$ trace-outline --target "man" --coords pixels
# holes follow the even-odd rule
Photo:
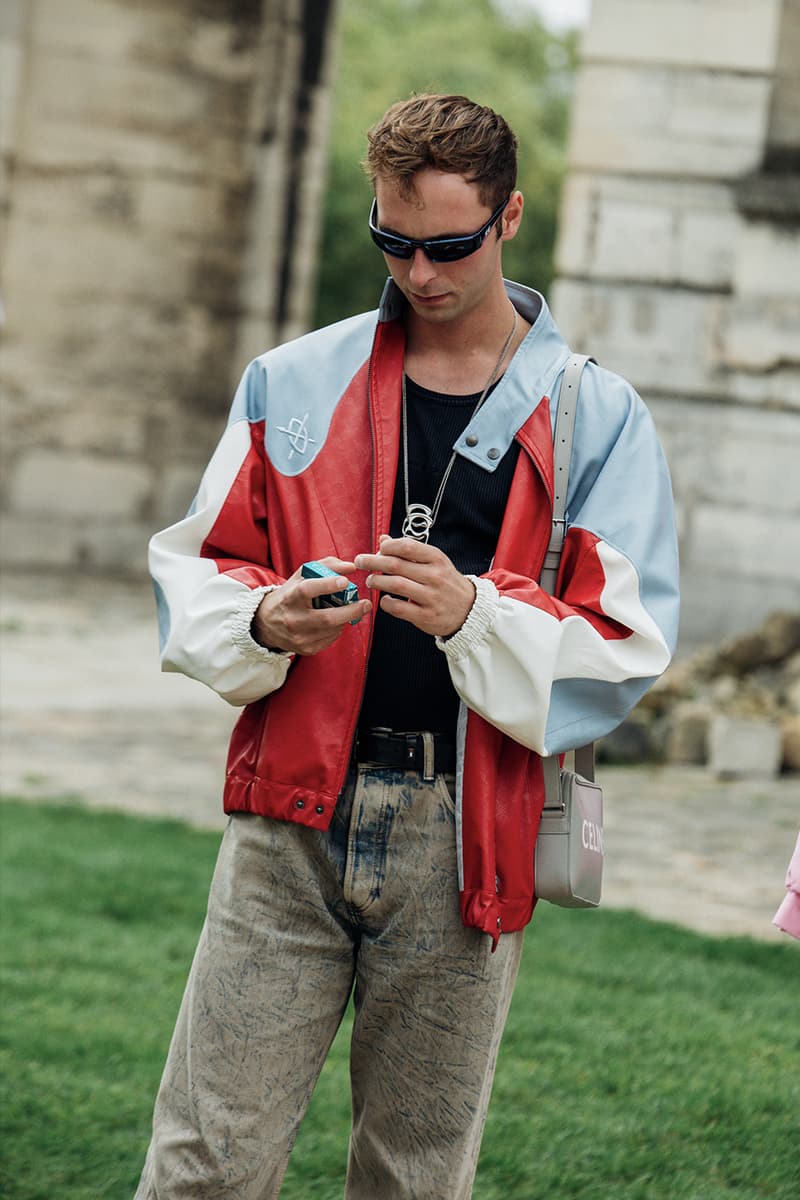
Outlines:
[[[369,135],[368,170],[375,189],[369,227],[391,274],[379,309],[301,338],[255,359],[243,376],[228,425],[188,518],[152,539],[151,562],[160,597],[164,667],[198,678],[244,710],[232,735],[224,796],[229,819],[211,891],[209,908],[157,1101],[153,1138],[138,1197],[262,1199],[277,1196],[300,1120],[353,988],[355,1012],[351,1057],[353,1124],[346,1191],[347,1200],[459,1200],[470,1195],[498,1046],[534,901],[533,850],[543,799],[541,755],[557,753],[611,731],[668,663],[676,632],[676,556],[669,479],[648,412],[626,382],[590,363],[583,377],[569,484],[567,534],[556,599],[537,585],[551,530],[553,471],[551,415],[569,353],[538,293],[502,280],[501,252],[522,221],[514,135],[499,115],[460,96],[419,96],[393,106]],[[362,598],[348,606],[315,607],[351,580]],[[330,578],[304,579],[300,566],[318,560],[335,572]]]

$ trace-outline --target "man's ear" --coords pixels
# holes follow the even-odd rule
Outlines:
[[[512,194],[501,218],[500,225],[502,240],[511,240],[516,234],[521,222],[524,206],[524,198],[521,191],[515,190]]]

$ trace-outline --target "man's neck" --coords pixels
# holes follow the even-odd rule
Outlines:
[[[490,306],[483,306],[455,320],[438,323],[427,321],[409,309],[406,320],[407,336],[405,366],[408,375],[418,383],[432,390],[452,394],[470,394],[481,390],[489,377],[514,323],[514,310],[503,289],[499,302]],[[508,363],[531,326],[519,316],[516,331],[503,361]]]

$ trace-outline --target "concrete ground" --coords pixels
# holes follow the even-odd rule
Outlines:
[[[159,672],[154,606],[148,584],[4,575],[0,617],[0,792],[26,800],[69,798],[97,808],[121,809],[143,815],[168,815],[211,829],[224,825],[220,802],[226,739],[237,713],[197,682]],[[784,876],[800,822],[800,777],[759,781],[719,781],[702,768],[649,767],[601,769],[606,815],[606,874],[603,905],[629,909],[702,931],[788,941],[770,922],[784,891]]]

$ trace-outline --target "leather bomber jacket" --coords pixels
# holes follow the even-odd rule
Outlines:
[[[439,645],[462,703],[459,720],[456,822],[462,920],[493,937],[527,924],[535,903],[534,848],[544,795],[541,754],[555,754],[604,735],[616,726],[666,667],[674,647],[678,616],[677,557],[670,480],[649,412],[623,379],[590,363],[582,381],[568,491],[567,532],[555,597],[537,584],[550,536],[553,488],[552,418],[568,350],[541,296],[516,284],[506,284],[511,301],[533,325],[490,399],[468,425],[455,448],[489,471],[515,437],[521,447],[492,566],[476,583],[476,601],[462,629]],[[246,811],[326,829],[346,777],[370,651],[371,619],[364,619],[318,656],[296,657],[262,648],[250,636],[251,619],[265,591],[288,578],[302,562],[332,554],[348,560],[372,548],[389,524],[398,460],[404,340],[401,296],[389,281],[379,309],[305,336],[256,358],[243,374],[226,427],[188,516],[151,540],[150,559],[159,605],[163,668],[197,678],[243,710],[230,739],[224,798],[226,812]],[[353,578],[364,595],[364,575]]]

